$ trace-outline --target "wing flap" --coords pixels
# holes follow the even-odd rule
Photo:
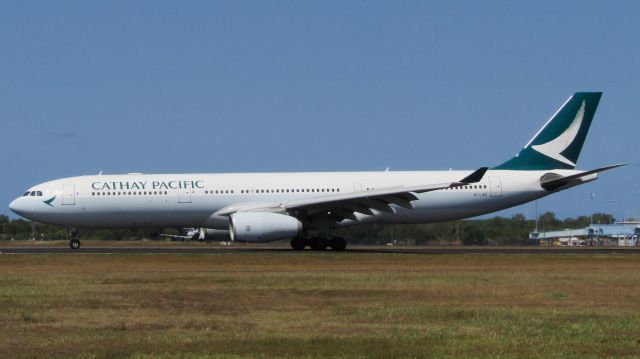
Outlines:
[[[413,209],[413,205],[410,202],[410,200],[407,200],[399,195],[391,195],[387,196],[383,196],[379,199],[383,200],[388,203],[391,203],[404,208],[407,209]]]
[[[346,219],[351,219],[349,220],[357,221],[357,217],[355,215],[353,211],[351,211],[343,209],[332,209],[329,213],[331,214],[329,215],[339,221]]]

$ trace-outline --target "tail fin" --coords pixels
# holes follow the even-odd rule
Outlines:
[[[492,169],[513,170],[539,170],[562,169],[574,169],[602,94],[602,92],[579,92],[572,95],[516,156]]]

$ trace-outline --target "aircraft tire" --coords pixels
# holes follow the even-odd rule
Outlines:
[[[329,245],[333,251],[342,251],[346,249],[347,244],[345,239],[341,237],[334,237]]]
[[[71,239],[69,243],[70,248],[74,250],[76,250],[80,248],[80,241],[77,239]]]
[[[294,251],[299,251],[304,250],[305,246],[306,246],[306,242],[304,238],[299,236],[295,236],[297,237],[292,238],[291,242],[291,246]]]
[[[309,244],[312,250],[317,251],[323,251],[327,249],[327,240],[324,238],[319,237],[315,237],[310,239]]]

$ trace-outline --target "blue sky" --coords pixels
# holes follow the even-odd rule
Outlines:
[[[605,91],[578,165],[585,169],[618,162],[631,162],[628,167],[604,174],[599,181],[539,201],[539,211],[552,210],[562,217],[604,211],[620,216],[635,216],[640,210],[639,124],[640,72],[640,2],[539,1],[535,2],[481,1],[458,2],[396,1],[110,1],[0,2],[0,162],[1,166],[0,213],[9,214],[8,203],[30,186],[54,178],[95,173],[125,173],[376,170],[469,169],[501,163],[517,152],[573,91]],[[500,213],[534,215],[533,203]]]

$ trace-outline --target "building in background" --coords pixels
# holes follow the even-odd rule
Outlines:
[[[542,245],[554,245],[569,246],[574,245],[578,246],[582,245],[599,246],[636,246],[640,245],[639,241],[640,235],[640,223],[625,221],[612,224],[593,224],[585,228],[579,229],[569,229],[557,231],[541,232],[531,232],[529,235],[529,241],[536,241]]]

